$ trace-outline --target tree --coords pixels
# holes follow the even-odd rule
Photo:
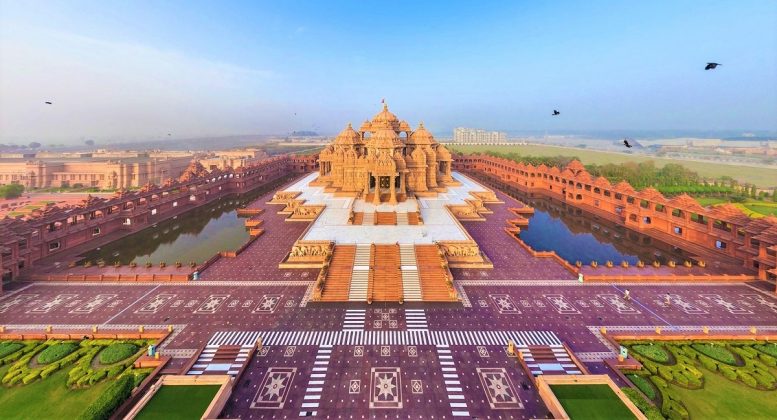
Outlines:
[[[31,148],[35,149],[41,147],[41,143],[37,142],[30,142],[28,146]]]
[[[20,197],[24,191],[24,186],[17,184],[9,184],[7,185],[0,186],[0,197],[7,199],[12,199]]]

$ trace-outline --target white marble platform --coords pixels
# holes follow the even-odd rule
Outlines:
[[[332,240],[340,244],[373,243],[429,244],[435,241],[466,240],[470,239],[466,232],[456,221],[445,206],[453,204],[463,204],[465,198],[471,198],[469,191],[488,191],[485,187],[460,173],[454,172],[453,176],[462,186],[449,187],[447,193],[441,193],[436,197],[409,199],[396,205],[385,203],[376,206],[361,199],[357,200],[345,197],[335,197],[334,194],[324,192],[324,188],[308,185],[318,177],[318,173],[312,173],[284,190],[303,192],[298,198],[306,200],[306,204],[326,204],[326,208],[307,231],[302,239],[307,240]],[[420,211],[424,224],[395,226],[387,225],[348,225],[348,217],[352,208],[357,212],[391,211],[402,212]]]

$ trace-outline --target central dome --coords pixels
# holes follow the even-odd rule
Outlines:
[[[376,131],[382,129],[390,129],[395,131],[399,131],[400,127],[400,122],[395,114],[394,114],[388,110],[388,106],[384,102],[383,110],[374,116],[371,122],[370,127],[372,131]]]

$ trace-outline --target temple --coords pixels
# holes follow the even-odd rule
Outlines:
[[[445,186],[454,183],[451,173],[452,155],[443,145],[436,142],[431,133],[421,123],[414,132],[406,121],[400,121],[384,104],[383,109],[370,121],[365,121],[356,132],[350,123],[319,155],[319,183],[340,192],[363,193],[368,200],[376,204],[387,201],[394,204],[405,199],[409,192],[420,193],[443,191]]]

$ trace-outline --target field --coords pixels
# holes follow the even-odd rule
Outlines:
[[[567,414],[572,419],[633,419],[635,417],[606,384],[595,384],[593,385],[551,385],[551,389],[563,407]]]
[[[540,156],[577,156],[583,164],[599,164],[633,162],[654,161],[658,168],[668,163],[678,163],[697,173],[703,177],[716,177],[729,176],[737,180],[741,183],[751,183],[760,188],[769,188],[777,186],[777,168],[749,167],[719,163],[704,162],[633,155],[621,153],[543,145],[490,146],[486,145],[448,145],[450,150],[467,154],[491,151],[502,153],[518,152],[525,155]]]
[[[769,418],[770,413],[777,412],[777,358],[777,346],[772,343],[705,341],[684,341],[659,343],[623,341],[631,349],[630,355],[642,363],[643,370],[625,372],[628,379],[645,395],[653,401],[666,417],[682,419],[704,419],[709,418],[732,419],[743,418],[754,419]],[[671,360],[664,361],[667,357],[671,353]],[[652,357],[657,354],[663,357]]]
[[[690,390],[676,386],[676,391],[681,397],[690,414],[692,419],[705,419],[709,418],[726,419],[751,419],[766,418],[768,413],[777,413],[777,391],[759,391],[742,386],[719,375],[710,374],[705,376],[704,388],[700,390]]]
[[[137,420],[149,419],[168,419],[173,420],[200,419],[220,387],[219,385],[164,385],[159,390],[143,408],[136,417]]]
[[[24,341],[0,341],[0,377],[2,381],[0,388],[0,418],[39,419],[78,418],[84,413],[110,413],[128,396],[133,386],[137,386],[151,371],[151,369],[135,369],[132,364],[149,342],[145,340],[52,340],[44,341],[28,340]]]
[[[64,369],[53,374],[45,380],[32,383],[27,385],[10,388],[0,388],[0,418],[7,419],[73,419],[78,417],[88,405],[104,392],[110,382],[105,381],[84,389],[70,389],[65,385],[68,378],[68,371]],[[7,366],[0,369],[0,376],[4,375],[8,369]],[[43,402],[57,402],[48,404]]]

